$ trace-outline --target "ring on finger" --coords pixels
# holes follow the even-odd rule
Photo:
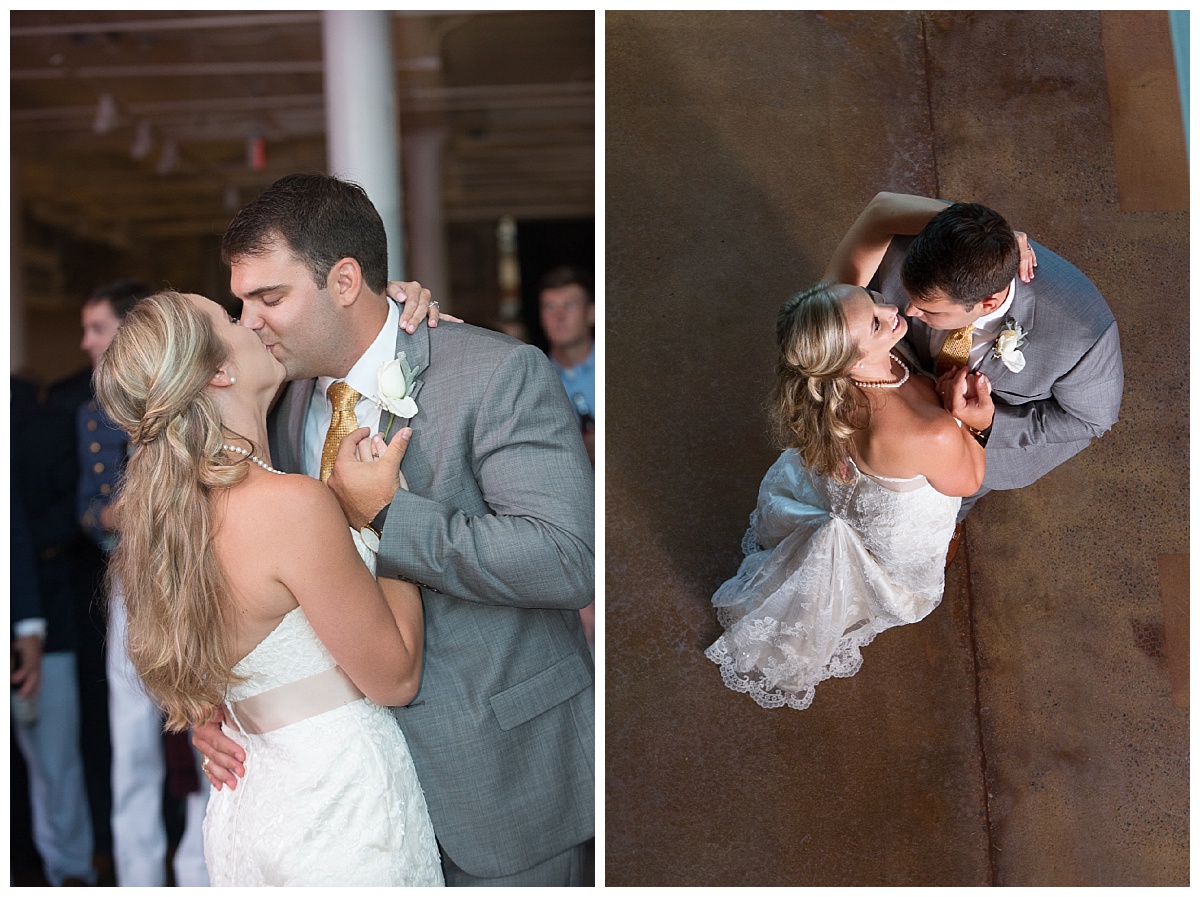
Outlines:
[[[202,770],[207,774],[210,761],[209,757],[206,754],[202,759]]]
[[[433,300],[429,303],[431,308],[438,308],[440,311],[440,302],[437,300]]]

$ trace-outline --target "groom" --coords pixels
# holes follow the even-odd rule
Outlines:
[[[936,213],[916,236],[894,237],[872,284],[908,316],[910,328],[905,338],[927,372],[952,371],[939,382],[939,392],[950,392],[959,411],[951,411],[980,434],[976,437],[986,446],[987,473],[980,491],[962,502],[955,538],[961,537],[961,522],[979,497],[994,489],[1014,489],[1029,485],[1100,437],[1117,422],[1123,387],[1123,368],[1117,326],[1113,314],[1095,286],[1073,264],[1032,242],[1037,273],[1027,282],[1019,276],[1020,252],[1014,232],[999,213],[976,203],[956,203]],[[984,375],[990,385],[996,413],[980,417],[973,401],[975,379],[953,374],[964,369]]]
[[[575,419],[556,375],[541,351],[490,331],[448,321],[410,333],[399,325],[399,309],[386,297],[386,237],[381,219],[361,187],[321,175],[291,175],[280,180],[238,214],[225,233],[221,254],[231,267],[231,291],[243,301],[242,324],[252,328],[287,371],[289,385],[272,414],[270,437],[274,463],[286,470],[319,475],[334,384],[343,382],[361,395],[354,407],[357,423],[390,436],[410,424],[413,430],[403,465],[408,490],[378,479],[387,466],[358,462],[348,450],[339,455],[329,483],[363,537],[379,539],[378,573],[420,584],[425,612],[425,663],[419,694],[409,706],[395,709],[425,791],[449,885],[577,885],[590,883],[589,842],[594,832],[594,672],[578,611],[594,599],[594,479]],[[400,416],[380,411],[378,368],[402,354],[415,377]],[[195,736],[217,779],[233,781],[221,755],[242,755],[231,741],[203,726]]]

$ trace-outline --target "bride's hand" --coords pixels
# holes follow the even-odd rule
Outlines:
[[[994,418],[994,405],[991,395],[991,385],[986,376],[980,373],[969,373],[964,366],[945,373],[938,381],[937,389],[945,410],[968,426],[981,431],[991,426]]]
[[[1014,231],[1018,244],[1020,253],[1019,276],[1022,281],[1027,283],[1034,278],[1034,269],[1037,265],[1036,255],[1029,244],[1026,232]]]
[[[388,447],[382,434],[376,433],[368,439],[364,439],[358,443],[355,449],[355,456],[360,462],[367,463],[379,462],[383,461]],[[400,487],[408,492],[408,485],[402,470],[397,469],[396,473]]]
[[[393,437],[390,444],[384,446],[381,436],[371,437],[368,428],[359,428],[343,437],[327,484],[336,496],[351,527],[358,530],[374,519],[382,509],[391,503],[397,489],[402,486],[400,467],[413,432],[410,427],[403,427]]]
[[[431,292],[416,282],[402,282],[388,281],[385,291],[390,298],[404,304],[399,325],[409,333],[413,333],[420,322],[428,317],[428,326],[436,327],[441,319],[463,324],[462,319],[441,312],[439,304],[432,299]]]

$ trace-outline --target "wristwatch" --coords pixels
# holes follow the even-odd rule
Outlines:
[[[359,534],[368,548],[377,554],[380,546],[382,530],[385,524],[388,509],[391,505],[386,505],[372,521],[359,530]]]
[[[979,430],[968,425],[965,425],[976,440],[981,446],[986,448],[991,433],[994,425],[994,423],[983,430]]]
[[[367,524],[358,531],[361,538],[366,547],[375,554],[378,554],[380,546],[380,533],[374,529],[371,524]]]

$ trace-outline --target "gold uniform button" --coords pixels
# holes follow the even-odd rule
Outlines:
[[[94,420],[88,420],[87,425],[87,429],[90,431],[95,431],[97,428],[97,422]]]
[[[105,469],[105,464],[99,462],[94,465],[93,469],[94,473],[98,474],[103,473]]]
[[[89,447],[92,453],[98,453],[101,449],[101,445],[97,442],[92,442]]]
[[[100,493],[103,495],[107,495],[111,492],[111,488],[109,484],[105,483],[100,486]]]

